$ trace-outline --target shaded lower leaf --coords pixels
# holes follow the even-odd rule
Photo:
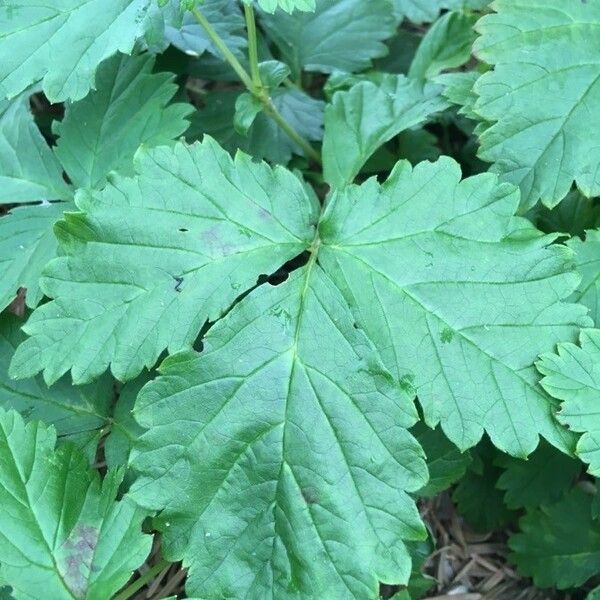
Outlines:
[[[36,421],[25,424],[17,412],[0,410],[0,501],[4,510],[0,513],[0,576],[12,587],[16,598],[51,598],[55,600],[107,600],[130,578],[133,571],[144,561],[151,547],[151,537],[141,533],[141,523],[146,514],[129,500],[115,501],[121,477],[120,471],[109,472],[102,483],[97,472],[91,471],[83,454],[72,445],[66,444],[55,449],[56,435],[54,430]]]
[[[513,552],[510,557],[517,565],[521,573],[532,578],[537,587],[556,587],[563,589],[580,586],[593,576],[600,574],[600,521],[593,521],[591,512],[592,496],[575,487],[565,498],[556,504],[531,510],[519,522],[521,532],[514,535],[509,539],[509,545]]]
[[[424,539],[425,531],[408,492],[418,490],[427,479],[421,448],[406,429],[417,417],[409,395],[398,388],[379,363],[364,335],[357,328],[341,295],[314,260],[278,287],[259,287],[208,332],[202,354],[186,353],[169,357],[160,368],[161,376],[142,390],[135,408],[136,419],[150,430],[142,436],[132,466],[141,473],[131,492],[136,501],[147,507],[162,510],[159,523],[168,559],[181,559],[189,570],[187,592],[203,597],[290,598],[375,598],[379,582],[406,583],[412,570],[409,554],[402,540]]]

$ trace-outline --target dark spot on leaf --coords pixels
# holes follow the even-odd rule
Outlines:
[[[306,487],[302,488],[301,492],[304,499],[307,504],[317,504],[319,501],[319,495],[316,489],[312,487]]]
[[[184,280],[184,278],[182,277],[177,277],[175,276],[173,277],[176,282],[174,289],[177,292],[181,292],[181,286]]]
[[[454,332],[451,328],[447,327],[442,331],[440,338],[443,343],[447,343],[451,342],[454,336]]]
[[[184,228],[180,228],[179,231],[182,232],[188,232],[188,229]]]
[[[62,576],[75,598],[82,599],[86,597],[90,573],[94,570],[92,564],[95,549],[98,542],[99,531],[96,527],[81,525],[77,525],[63,545],[65,570]]]
[[[359,325],[355,322],[354,321],[353,326],[355,329],[359,329]]]
[[[407,373],[400,378],[399,383],[400,387],[409,394],[413,394],[415,390],[414,385],[414,374],[410,373]]]

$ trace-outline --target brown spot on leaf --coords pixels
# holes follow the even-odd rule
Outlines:
[[[311,487],[302,488],[301,492],[304,499],[307,504],[317,504],[320,500],[318,492],[315,488]]]
[[[17,292],[15,299],[10,303],[8,307],[8,311],[14,314],[19,317],[23,317],[25,314],[26,288],[20,287]]]
[[[75,598],[84,599],[87,593],[90,576],[94,569],[92,563],[95,549],[98,542],[99,531],[96,527],[83,525],[80,524],[75,527],[68,538],[62,546],[64,567],[63,578]]]

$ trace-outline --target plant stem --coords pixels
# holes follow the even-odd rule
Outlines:
[[[161,561],[148,570],[147,572],[136,580],[130,585],[114,597],[114,600],[127,600],[133,596],[137,591],[150,581],[171,563],[162,558]]]
[[[223,55],[226,60],[234,70],[247,89],[251,92],[253,91],[253,82],[250,76],[235,56],[230,50],[216,31],[198,8],[194,8],[191,12],[199,23],[205,30],[211,40]]]
[[[244,8],[248,37],[248,51],[250,68],[254,91],[259,92],[262,88],[262,84],[258,64],[258,53],[257,38],[256,25],[253,7],[247,4],[244,4]]]
[[[258,53],[256,25],[252,6],[244,5],[248,34],[249,60],[252,76],[248,73],[199,9],[195,8],[191,11],[195,18],[205,30],[211,40],[222,54],[225,59],[234,70],[246,88],[253,96],[261,102],[264,112],[269,115],[286,134],[293,141],[304,151],[305,155],[316,163],[321,164],[321,157],[308,141],[301,136],[284,118],[273,103],[267,91],[262,84],[258,67]]]

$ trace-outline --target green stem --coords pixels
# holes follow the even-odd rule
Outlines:
[[[153,579],[164,569],[172,563],[163,559],[162,560],[147,571],[147,572],[136,580],[130,585],[114,597],[113,600],[127,600],[133,596],[136,592]]]
[[[199,23],[205,30],[211,40],[223,55],[225,59],[231,66],[249,91],[253,91],[253,82],[250,76],[235,56],[229,49],[222,39],[206,18],[198,8],[194,8],[191,12]]]
[[[225,59],[234,70],[246,88],[254,97],[260,101],[266,114],[270,116],[287,135],[293,141],[302,148],[306,156],[321,165],[321,158],[319,154],[306,139],[305,139],[290,125],[276,108],[266,90],[262,85],[258,68],[258,55],[256,25],[252,6],[244,5],[248,32],[249,59],[252,75],[251,77],[199,9],[195,8],[191,11],[198,22],[205,30],[211,40],[222,54]]]
[[[253,7],[247,4],[244,4],[244,8],[248,37],[248,49],[249,61],[253,85],[254,90],[258,92],[262,89],[262,84],[258,64],[258,50],[256,25]]]

